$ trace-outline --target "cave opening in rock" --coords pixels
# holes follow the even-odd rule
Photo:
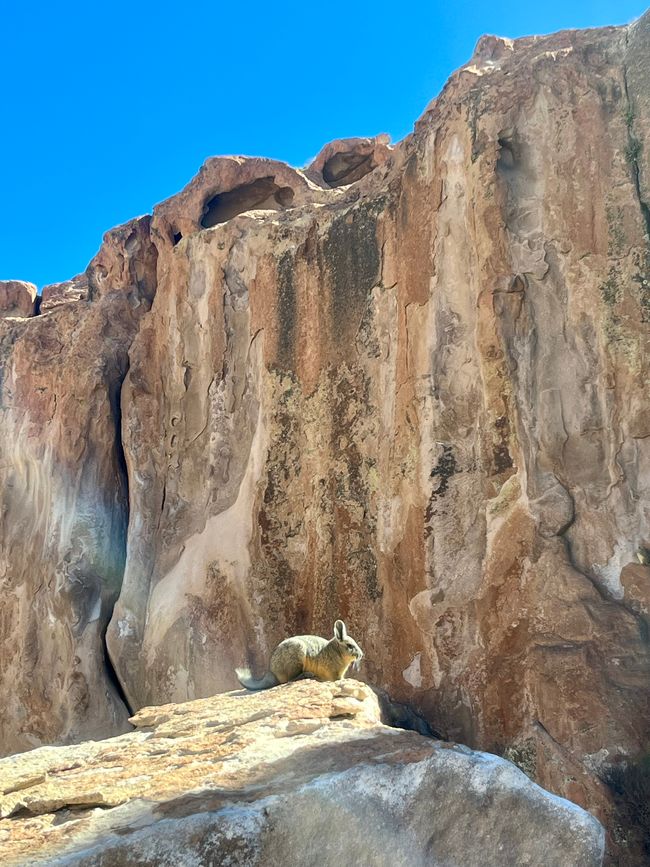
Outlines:
[[[332,187],[342,186],[353,183],[372,171],[376,167],[372,154],[360,154],[354,151],[347,151],[337,153],[326,161],[322,170],[322,178]]]
[[[202,228],[209,228],[225,222],[246,211],[262,209],[267,210],[280,210],[290,206],[294,197],[294,190],[287,186],[282,187],[276,183],[274,177],[264,177],[238,186],[231,190],[218,193],[209,198],[204,205],[201,221]]]
[[[283,207],[290,207],[292,203],[294,196],[294,190],[290,187],[280,187],[275,195],[275,201]]]
[[[179,231],[174,233],[173,234],[173,245],[175,246],[181,241],[183,237],[182,233]]]
[[[430,725],[428,721],[409,705],[392,699],[387,692],[378,687],[371,687],[376,694],[379,704],[382,722],[391,727],[414,731],[426,737],[430,737],[439,740],[447,740],[444,736]]]
[[[499,152],[497,163],[497,170],[508,170],[513,168],[515,163],[514,154],[511,143],[501,139],[498,140]]]

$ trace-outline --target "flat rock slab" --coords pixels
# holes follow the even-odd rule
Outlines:
[[[182,704],[143,709],[131,719],[137,730],[116,738],[69,747],[45,747],[0,760],[0,862],[4,865],[61,865],[201,867],[233,865],[425,865],[582,867],[602,864],[605,833],[597,820],[580,808],[541,789],[507,760],[382,725],[374,692],[359,682],[348,680],[335,683],[297,682],[260,693],[235,692]]]

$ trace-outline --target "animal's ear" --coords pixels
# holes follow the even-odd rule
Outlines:
[[[347,637],[347,633],[346,628],[344,622],[340,620],[336,620],[334,627],[334,637],[341,641],[345,640]]]

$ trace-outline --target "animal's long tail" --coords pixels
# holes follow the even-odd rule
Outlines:
[[[262,678],[257,680],[253,678],[249,669],[235,669],[236,675],[240,683],[246,688],[250,690],[260,690],[269,688],[278,685],[279,681],[269,670]]]

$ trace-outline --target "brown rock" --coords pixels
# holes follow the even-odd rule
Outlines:
[[[230,863],[259,865],[358,863],[375,865],[440,864],[473,867],[508,864],[597,866],[601,863],[604,837],[602,826],[584,811],[543,791],[507,761],[381,725],[375,696],[365,685],[349,680],[336,683],[297,682],[259,694],[233,693],[185,704],[143,709],[132,720],[138,731],[109,740],[72,747],[43,748],[0,762],[0,855],[4,865],[42,864],[61,865],[209,865]]]
[[[86,274],[81,274],[69,281],[44,286],[42,292],[41,313],[48,312],[64,304],[80,301],[87,301],[89,297],[89,286]]]
[[[102,250],[87,270],[84,280],[94,287],[95,303],[69,299],[55,309],[44,304],[42,315],[26,320],[0,319],[0,360],[2,391],[0,412],[0,679],[4,698],[0,706],[0,743],[3,754],[44,743],[75,741],[125,730],[128,713],[106,665],[103,635],[122,581],[127,520],[127,486],[119,437],[119,394],[127,363],[127,349],[155,288],[148,217],[112,231],[106,238]],[[102,277],[114,247],[117,261],[109,279]],[[138,278],[139,262],[148,263]]]
[[[37,290],[34,284],[22,281],[6,280],[0,282],[0,318],[13,317],[29,317],[34,315]]]
[[[650,16],[633,25],[515,40],[486,37],[417,123],[413,134],[391,149],[383,139],[333,143],[304,173],[270,160],[229,157],[209,160],[185,189],[156,208],[152,217],[111,233],[83,279],[50,298],[79,297],[36,319],[2,325],[3,410],[0,466],[20,480],[0,526],[10,590],[3,611],[2,677],[23,692],[5,708],[4,744],[18,750],[34,730],[51,740],[76,736],[65,714],[48,712],[61,702],[81,725],[91,704],[70,696],[68,680],[82,630],[99,597],[101,617],[82,656],[85,676],[106,684],[100,636],[122,580],[106,639],[114,667],[132,707],[208,696],[235,687],[234,666],[264,667],[271,649],[288,634],[327,633],[340,615],[366,652],[363,676],[421,714],[443,734],[481,748],[524,750],[537,781],[606,815],[611,803],[600,779],[603,763],[649,750],[650,676],[645,567],[636,565],[636,552],[650,540],[649,240],[648,190]],[[74,605],[59,590],[74,573],[69,562],[85,564]],[[128,475],[128,539],[106,547],[106,525],[121,539],[127,520],[121,445]],[[115,732],[116,720],[104,707],[92,724]],[[73,523],[48,524],[53,502]],[[121,551],[104,580],[109,552]]]
[[[625,603],[619,574],[648,533],[646,432],[648,331],[644,311],[645,223],[626,149],[626,29],[609,29],[515,41],[487,39],[381,167],[349,187],[301,193],[295,208],[250,212],[196,234],[197,222],[215,188],[236,187],[235,178],[197,180],[155,212],[159,281],[155,308],[132,346],[130,371],[124,386],[124,448],[132,471],[130,557],[108,638],[113,661],[133,705],[190,698],[233,687],[233,667],[246,662],[262,669],[274,644],[291,633],[325,632],[342,615],[366,650],[365,677],[414,707],[447,736],[492,749],[532,742],[539,781],[604,811],[609,800],[597,774],[605,752],[647,750],[650,658],[638,614]],[[161,225],[178,224],[188,208],[194,216],[182,245],[173,246]],[[242,160],[242,182],[270,171]],[[321,169],[340,145],[318,158]]]
[[[336,140],[326,145],[305,171],[307,177],[324,186],[332,188],[351,184],[356,182],[379,166],[383,165],[389,160],[391,149],[389,136],[381,135],[373,138],[351,138]]]

